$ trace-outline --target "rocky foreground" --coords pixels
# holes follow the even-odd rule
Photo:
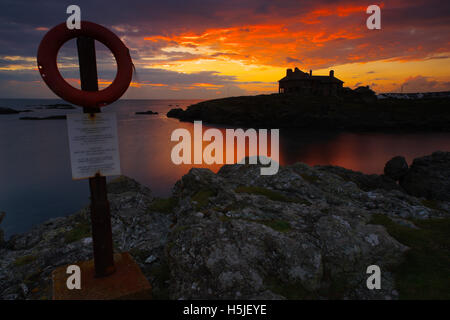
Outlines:
[[[226,165],[216,174],[206,169],[191,169],[174,187],[172,197],[167,199],[155,198],[149,189],[126,177],[120,177],[108,185],[112,217],[114,246],[117,252],[129,251],[139,264],[152,285],[154,298],[186,299],[369,299],[428,298],[449,298],[450,250],[448,235],[450,215],[450,153],[437,152],[432,155],[418,159],[409,168],[402,158],[394,158],[385,166],[386,175],[366,175],[339,167],[325,166],[311,167],[301,163],[283,167],[273,176],[261,176],[258,165]],[[52,298],[50,274],[58,266],[89,259],[93,256],[88,207],[70,216],[53,219],[5,242],[0,242],[0,299],[48,299]],[[376,264],[382,269],[381,290],[368,290],[366,286],[366,267]]]

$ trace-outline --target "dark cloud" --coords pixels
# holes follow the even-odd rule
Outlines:
[[[286,57],[286,62],[289,63],[300,63],[302,62],[298,59],[290,57]]]
[[[142,69],[137,71],[136,75],[140,82],[159,83],[171,85],[186,85],[194,83],[205,83],[217,85],[231,84],[235,82],[236,77],[232,76],[227,76],[221,75],[217,72],[213,71],[206,71],[194,73],[185,73],[170,71],[162,69]]]

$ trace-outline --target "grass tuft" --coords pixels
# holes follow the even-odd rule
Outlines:
[[[317,294],[313,292],[307,290],[299,283],[286,283],[282,281],[276,276],[269,275],[264,279],[264,283],[271,291],[275,293],[283,296],[287,299],[292,300],[317,299]]]
[[[24,255],[26,256],[19,257],[14,261],[14,265],[17,266],[21,266],[26,265],[36,260],[36,256],[30,255]]]
[[[173,211],[177,204],[177,199],[173,197],[168,197],[170,198],[155,198],[151,204],[149,210],[154,212],[169,213],[173,212]]]
[[[441,210],[441,208],[440,208],[435,200],[431,200],[425,199],[426,200],[422,200],[421,202],[423,206],[436,210]]]
[[[250,194],[261,195],[266,197],[270,199],[270,200],[284,202],[291,202],[291,200],[283,195],[275,191],[265,188],[254,186],[240,186],[235,189],[236,194],[237,193],[246,193]]]
[[[217,193],[211,190],[200,190],[193,196],[192,197],[192,201],[194,201],[198,204],[196,204],[196,209],[199,210],[205,207],[208,203],[209,198],[215,196],[216,194]]]
[[[411,220],[419,229],[414,229],[394,223],[388,216],[377,214],[372,217],[371,223],[385,226],[389,234],[401,243],[411,248],[405,254],[405,258],[402,264],[394,269],[396,284],[400,295],[400,299],[450,299],[450,276],[450,219]]]
[[[87,222],[83,222],[76,224],[72,229],[65,233],[64,238],[65,243],[67,244],[78,241],[84,238],[92,236],[91,235],[91,228],[89,223]]]
[[[236,194],[237,193],[244,193],[264,196],[273,201],[286,202],[290,202],[308,205],[311,205],[311,202],[305,199],[295,198],[296,199],[287,197],[280,193],[269,189],[255,186],[240,186],[235,189]]]
[[[307,174],[300,174],[301,177],[306,181],[312,184],[313,183],[315,183],[319,178],[316,176],[311,175]]]
[[[267,221],[262,221],[263,224],[279,232],[288,232],[292,230],[291,226],[290,226],[289,222],[281,220],[271,220]]]

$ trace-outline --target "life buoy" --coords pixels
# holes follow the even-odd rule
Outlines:
[[[112,32],[106,28],[98,24],[86,21],[81,21],[81,29],[68,29],[66,23],[62,23],[49,30],[40,43],[37,56],[38,69],[44,81],[53,92],[63,99],[76,105],[87,107],[102,107],[115,101],[123,95],[129,86],[132,78],[133,70],[133,65],[128,49],[118,37]],[[115,78],[111,84],[105,89],[98,91],[85,91],[75,88],[65,81],[58,69],[57,64],[57,53],[65,42],[79,36],[86,36],[95,39],[103,44],[111,50],[117,63],[117,73]]]

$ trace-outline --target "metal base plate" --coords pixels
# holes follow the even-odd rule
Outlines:
[[[105,300],[128,299],[151,299],[151,285],[141,271],[138,265],[128,252],[114,254],[114,262],[116,270],[113,274],[100,278],[95,278],[94,261],[92,260],[75,263],[73,264],[79,266],[81,271],[81,289],[68,289],[66,283],[67,279],[72,274],[66,274],[67,266],[61,266],[54,270],[52,274],[53,288],[53,300]]]

